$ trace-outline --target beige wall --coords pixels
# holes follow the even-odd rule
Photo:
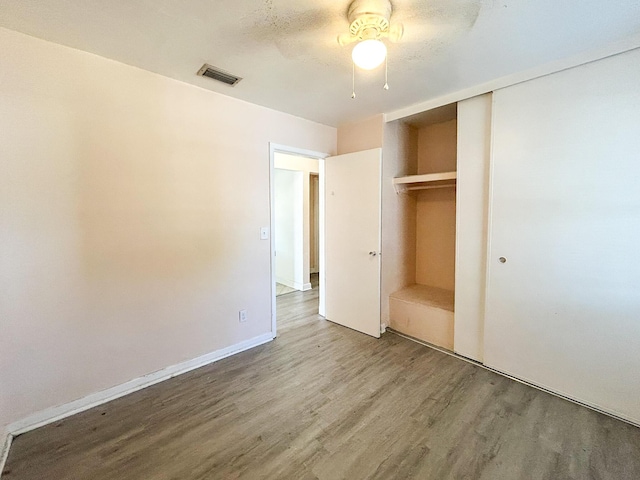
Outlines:
[[[457,126],[456,120],[449,121],[430,125],[420,128],[418,132],[418,174],[444,172],[456,170],[456,154],[457,150],[456,146]]]
[[[336,129],[239,101],[93,55],[0,29],[0,206],[0,297],[0,427],[52,406],[62,404],[166,367],[270,332],[270,241],[260,240],[260,226],[269,226],[269,142],[329,153],[336,151]],[[247,309],[248,322],[238,323],[239,309]]]
[[[446,188],[421,191],[416,196],[416,264],[415,283],[453,290],[455,283],[455,218],[456,210],[455,201],[456,193],[454,188]],[[457,132],[456,119],[423,127],[418,130],[418,173],[430,173],[456,170]]]
[[[450,290],[454,290],[455,280],[455,236],[456,218],[455,197],[456,193],[454,188],[444,188],[422,191],[417,194],[416,218],[416,283]]]
[[[383,145],[384,125],[384,119],[383,115],[378,115],[359,122],[342,125],[338,128],[337,137],[337,146],[338,154],[346,154],[376,148],[381,148]]]

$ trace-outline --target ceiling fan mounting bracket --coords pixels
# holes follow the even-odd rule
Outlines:
[[[349,5],[348,15],[348,19],[350,23],[350,32],[352,36],[358,38],[359,40],[378,39],[388,34],[392,7],[389,0],[355,0]]]

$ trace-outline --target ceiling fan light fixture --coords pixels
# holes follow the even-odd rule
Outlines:
[[[374,39],[370,39],[359,42],[355,45],[352,51],[352,57],[354,64],[360,68],[367,70],[372,70],[382,64],[386,57],[387,51],[385,44],[382,41]]]

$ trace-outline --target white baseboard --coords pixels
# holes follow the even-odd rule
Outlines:
[[[11,424],[7,427],[10,434],[15,436],[81,412],[139,390],[230,356],[271,341],[275,337],[269,332],[262,335],[172,366],[168,367],[121,384],[68,403],[43,410]]]
[[[283,278],[276,276],[276,282],[289,287],[291,288],[298,289],[296,286],[296,282],[293,281],[288,279]]]
[[[312,288],[311,283],[302,283],[278,277],[276,277],[276,282],[294,289],[300,291],[306,291],[311,289]]]
[[[6,432],[2,432],[4,437],[2,440],[2,445],[0,445],[0,478],[4,469],[13,437],[10,433]]]

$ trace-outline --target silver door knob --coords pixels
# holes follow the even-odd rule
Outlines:
[[[499,262],[504,264],[504,262],[505,264],[507,260],[506,257],[499,257]]]

